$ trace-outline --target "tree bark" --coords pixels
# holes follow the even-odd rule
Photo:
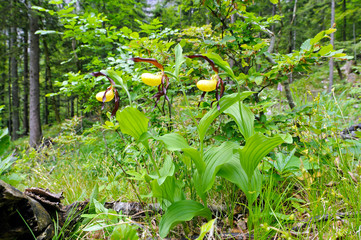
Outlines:
[[[329,81],[328,92],[331,92],[333,86],[334,76],[333,70],[334,68],[334,61],[332,57],[329,62]],[[332,28],[335,22],[335,0],[331,0],[331,26]],[[332,33],[331,36],[331,43],[333,47],[334,45],[334,33]]]
[[[289,86],[289,82],[293,81],[293,79],[292,72],[289,76],[289,80],[287,80],[284,82],[285,90],[286,97],[290,108],[291,109],[295,108],[295,104],[293,100],[292,94]]]
[[[24,91],[23,92],[23,126],[24,130],[23,135],[28,135],[29,131],[29,73],[28,52],[28,28],[24,28],[24,44],[23,51],[24,63],[23,84]]]
[[[45,77],[48,85],[48,90],[49,90],[54,93],[55,92],[52,84],[51,75],[51,66],[49,50],[47,43],[47,42],[44,37],[43,42],[45,59],[46,71]],[[59,123],[61,122],[60,115],[57,102],[56,97],[51,97],[50,99],[53,110],[55,114],[55,118],[58,124]],[[44,98],[47,99],[47,98],[48,97]]]
[[[11,137],[12,135],[12,140],[16,140],[19,136],[18,132],[20,128],[19,115],[19,107],[20,105],[19,100],[19,96],[18,73],[18,65],[16,53],[17,53],[17,31],[16,22],[13,22],[11,27],[10,42],[10,52],[11,50],[10,59],[10,80],[12,87],[11,86],[12,96],[12,130]],[[11,18],[15,19],[14,2],[13,0],[10,3]]]
[[[346,41],[347,37],[346,35],[346,31],[347,23],[346,16],[344,16],[343,19],[343,29],[342,31],[343,41]],[[343,0],[343,3],[342,8],[344,15],[346,11],[346,0]]]
[[[8,122],[7,124],[10,137],[12,133],[12,118],[11,120],[12,112],[11,94],[11,69],[10,67],[11,57],[9,57],[8,72],[8,97]],[[9,37],[11,34],[11,30],[9,27]],[[9,39],[9,52],[10,50],[10,37]]]
[[[29,142],[31,147],[37,147],[40,142],[42,137],[42,133],[40,117],[40,99],[39,76],[39,58],[40,54],[39,43],[39,36],[35,33],[38,29],[38,17],[36,13],[31,10],[29,18],[30,28],[30,52],[29,56],[30,62],[30,109],[29,107],[30,113],[30,120],[29,124],[30,128],[30,137]]]
[[[293,14],[292,17],[290,25],[291,25],[290,34],[290,42],[289,53],[291,53],[292,52],[295,45],[295,32],[294,28],[296,20],[297,2],[297,0],[294,0]],[[286,97],[290,108],[292,109],[295,108],[295,104],[293,100],[292,94],[290,89],[289,84],[293,82],[293,73],[291,72],[288,77],[288,78],[289,79],[284,82],[285,90]]]

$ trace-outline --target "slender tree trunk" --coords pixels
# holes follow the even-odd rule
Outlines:
[[[343,75],[340,67],[338,63],[339,62],[335,62],[335,66],[337,71],[341,81],[342,79],[343,81]]]
[[[10,52],[11,50],[10,59],[10,74],[12,89],[12,125],[12,130],[11,137],[12,135],[12,140],[14,140],[18,139],[19,135],[18,130],[19,132],[20,127],[19,114],[19,108],[20,104],[19,99],[19,92],[18,73],[17,50],[17,27],[15,26],[16,22],[12,22],[10,40]],[[15,20],[14,2],[15,1],[11,0],[10,3],[11,18]]]
[[[353,24],[353,33],[354,47],[355,45],[354,50],[354,56],[355,66],[357,63],[357,58],[356,43],[356,36],[355,21]]]
[[[286,96],[289,106],[291,109],[295,108],[295,105],[293,100],[292,93],[291,93],[288,80],[287,79],[284,83],[285,88],[285,92]],[[292,76],[289,77],[292,78]],[[290,75],[292,75],[291,73]]]
[[[289,52],[290,54],[293,50],[294,45],[295,47],[295,43],[296,37],[294,27],[295,27],[296,19],[297,4],[297,0],[294,0],[293,14],[292,17],[290,25],[291,25],[290,34],[290,42]],[[293,82],[293,73],[291,72],[288,77],[288,78],[289,79],[284,82],[285,90],[286,97],[290,108],[293,109],[295,106],[295,104],[293,100],[291,91],[289,85],[289,84]]]
[[[334,61],[332,57],[329,62],[329,83],[328,92],[331,92],[333,86],[334,76],[333,70],[334,68]],[[335,22],[335,0],[331,0],[331,26],[332,28]],[[331,43],[334,47],[334,33],[332,33],[331,36]]]
[[[44,115],[43,120],[45,125],[46,123],[46,126],[49,122],[49,118],[48,101],[48,97],[46,97],[46,95],[48,92],[48,80],[49,82],[47,69],[46,67],[45,72],[45,78],[44,95]]]
[[[5,91],[6,75],[4,71],[1,75],[0,86],[0,105],[5,105],[5,92],[7,91]]]
[[[343,19],[343,32],[342,30],[343,41],[346,41],[347,36],[346,35],[346,31],[347,23],[346,16],[344,16]],[[346,11],[346,0],[343,0],[343,3],[342,8],[344,15]]]
[[[0,105],[5,105],[5,91],[6,93],[5,89],[6,79],[6,74],[4,72],[1,74],[0,87]],[[5,119],[1,117],[0,118],[0,127],[2,127],[6,124],[3,123],[5,123]],[[2,59],[4,60],[6,59]],[[3,61],[5,62],[7,61]]]
[[[71,97],[70,102],[70,113],[71,117],[74,117],[74,97]]]
[[[11,61],[11,57],[9,57],[8,66],[8,122],[7,124],[10,137],[12,134],[12,117],[11,119],[12,114],[12,110],[11,93]],[[9,40],[9,51],[11,51],[11,50],[10,37]],[[11,28],[9,28],[9,37],[11,34]]]
[[[43,42],[45,59],[46,71],[45,78],[46,76],[46,81],[48,84],[48,89],[52,92],[54,93],[55,92],[52,84],[51,73],[51,67],[49,49],[47,43],[47,42],[44,37]],[[50,99],[53,110],[55,114],[55,118],[58,124],[59,123],[61,122],[59,110],[57,101],[56,97],[51,97]]]
[[[34,11],[30,11],[29,21],[30,25],[30,52],[29,56],[30,64],[30,120],[29,124],[30,128],[30,137],[29,141],[31,147],[36,147],[40,142],[42,137],[42,133],[40,117],[40,99],[39,76],[39,58],[40,54],[39,43],[39,36],[35,32],[39,29],[38,24],[38,16]]]
[[[23,94],[23,126],[24,130],[23,134],[28,136],[29,130],[29,81],[29,72],[28,53],[28,29],[24,27],[24,45],[23,50],[24,62],[23,85],[24,89]]]

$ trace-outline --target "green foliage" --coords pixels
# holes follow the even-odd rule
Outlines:
[[[190,220],[196,216],[202,216],[210,220],[212,215],[212,214],[208,208],[197,202],[190,200],[181,200],[183,201],[178,201],[171,205],[168,209],[166,213],[162,217],[159,226],[160,231],[159,233],[162,238],[165,238],[168,234],[171,228],[179,223]]]
[[[292,88],[297,107],[286,112],[280,93],[272,87],[286,80],[291,73],[298,79],[311,70],[315,73],[306,86],[315,85],[325,78],[325,72],[318,78],[315,66],[331,59],[340,61],[351,59],[342,51],[328,43],[329,35],[336,32],[334,28],[321,31],[312,24],[327,26],[329,22],[300,16],[322,12],[325,17],[328,11],[326,1],[298,1],[297,26],[287,22],[292,19],[293,1],[285,2],[274,0],[261,2],[243,1],[164,1],[155,7],[153,18],[140,12],[146,1],[127,1],[123,2],[90,0],[81,2],[80,12],[75,0],[66,5],[63,1],[50,1],[49,5],[32,8],[52,18],[60,25],[49,25],[36,33],[52,44],[50,53],[57,62],[55,92],[45,94],[49,97],[62,96],[78,99],[81,110],[100,116],[102,121],[85,132],[79,118],[64,122],[61,133],[52,140],[57,146],[46,147],[38,152],[34,150],[22,154],[21,161],[27,169],[20,169],[32,184],[36,183],[46,187],[47,182],[56,182],[52,190],[59,190],[64,185],[68,191],[68,201],[74,201],[89,195],[91,191],[89,214],[83,215],[86,232],[103,231],[108,239],[139,239],[136,226],[130,220],[111,210],[106,209],[103,204],[106,198],[133,200],[159,203],[164,213],[159,224],[159,234],[164,239],[177,224],[182,223],[187,236],[190,224],[186,222],[198,216],[210,219],[211,215],[208,205],[220,199],[229,202],[229,224],[233,224],[232,216],[238,204],[248,207],[248,232],[254,231],[255,238],[268,238],[275,232],[286,235],[286,230],[296,214],[298,221],[306,215],[324,214],[325,205],[332,210],[336,206],[351,210],[359,208],[359,190],[354,182],[360,174],[360,145],[357,139],[342,140],[336,137],[360,113],[350,109],[359,103],[359,90],[356,86],[351,91],[337,92],[343,100],[341,105],[325,93],[309,102],[310,95],[295,81]],[[134,64],[130,59],[135,56],[153,58],[163,65],[169,80],[157,89],[144,86],[140,80],[141,73],[159,71],[153,65]],[[224,96],[207,92],[200,107],[196,107],[196,81],[209,78],[217,69],[224,80]],[[119,98],[104,105],[106,111],[118,103],[121,110],[104,122],[100,113],[101,104],[93,98],[98,91],[103,91],[110,85],[107,77],[111,78],[110,84],[118,91]],[[14,158],[0,161],[1,178],[11,176]],[[337,21],[355,19],[356,10],[348,9]],[[184,56],[201,54],[209,59],[214,66]],[[201,228],[200,240],[215,224],[213,219]],[[342,183],[340,188],[329,190],[324,187],[332,179]],[[3,142],[9,142],[4,130],[0,135],[0,156]],[[170,101],[159,102],[157,107],[150,111],[159,95]],[[317,223],[319,232],[332,228]],[[87,73],[100,71],[99,77],[93,78]],[[352,47],[341,45],[349,55]],[[65,179],[60,173],[66,167],[68,171]],[[291,40],[292,32],[297,30],[297,39]],[[190,23],[205,23],[209,25],[189,26]],[[137,181],[133,193],[128,187]],[[341,159],[336,165],[332,159]],[[347,2],[352,6],[356,6],[356,2]],[[356,50],[359,43],[352,43]],[[98,144],[103,139],[104,147]],[[169,29],[174,26],[183,29]],[[282,143],[292,143],[292,147]]]
[[[214,219],[210,221],[203,225],[202,225],[200,234],[198,238],[195,240],[203,240],[203,239],[207,233],[213,230],[214,232],[214,226],[216,223],[216,219]]]
[[[116,118],[119,123],[120,128],[123,133],[128,134],[135,138],[137,140],[139,140],[142,135],[146,132],[147,132],[148,126],[148,122],[149,120],[144,116],[145,115],[135,108],[129,107],[125,107],[122,111],[118,111],[116,115]]]
[[[9,147],[10,143],[10,135],[9,137],[8,129],[0,129],[0,156],[1,156],[6,152]]]

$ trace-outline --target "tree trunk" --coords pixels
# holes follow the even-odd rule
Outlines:
[[[48,92],[48,82],[49,80],[48,76],[47,67],[45,70],[45,78],[44,95],[44,114],[43,119],[45,125],[46,123],[46,126],[49,122],[49,118],[48,101],[48,97],[46,95]]]
[[[355,21],[353,24],[353,33],[354,47],[355,45],[354,50],[354,57],[355,65],[357,65],[357,56],[356,45],[355,47],[356,43],[356,36]]]
[[[29,130],[29,81],[29,77],[28,48],[28,29],[24,27],[24,45],[23,49],[24,63],[23,88],[24,86],[23,97],[23,126],[24,130],[23,134],[28,136]]]
[[[290,36],[290,42],[289,52],[290,54],[293,50],[294,45],[295,47],[295,41],[296,39],[295,32],[294,28],[296,20],[297,2],[297,0],[294,0],[293,14],[292,17],[290,24],[291,26],[290,33],[289,38]],[[292,71],[289,75],[289,79],[284,82],[285,90],[286,97],[290,108],[293,109],[295,106],[292,96],[291,90],[290,89],[289,84],[293,82],[293,76]]]
[[[295,108],[295,103],[294,103],[291,91],[290,92],[289,82],[293,81],[293,79],[292,72],[289,77],[289,80],[287,80],[284,82],[285,90],[286,97],[290,108],[291,109]]]
[[[51,75],[51,67],[49,49],[46,41],[44,37],[43,42],[45,59],[46,71],[45,77],[46,79],[46,81],[48,84],[48,89],[53,93],[55,92],[52,84]],[[53,110],[55,114],[55,118],[58,124],[59,123],[61,122],[60,115],[57,102],[56,97],[51,97],[50,99]]]
[[[333,70],[334,68],[334,62],[332,57],[329,62],[329,83],[328,92],[331,92],[333,86],[334,76]],[[331,26],[332,28],[335,22],[335,0],[331,0]],[[334,45],[334,33],[332,33],[331,36],[331,43],[333,47]]]
[[[74,117],[74,97],[71,97],[70,102],[70,113],[71,117]]]
[[[7,124],[10,137],[12,133],[12,118],[11,120],[12,112],[11,94],[11,69],[10,67],[11,57],[9,57],[8,75],[8,122]],[[11,31],[9,28],[9,36],[11,35]],[[9,40],[9,52],[10,50],[10,38]]]
[[[17,27],[15,26],[16,22],[12,22],[10,38],[10,80],[12,87],[11,86],[12,93],[11,91],[12,99],[12,116],[11,114],[12,120],[12,130],[11,137],[12,135],[12,140],[16,140],[19,136],[18,132],[20,128],[19,115],[19,107],[20,105],[19,100],[19,96],[18,73],[18,69],[17,54],[16,56],[17,50]],[[11,18],[15,19],[14,2],[13,0],[10,3]]]
[[[335,62],[335,66],[337,71],[341,81],[342,79],[343,81],[343,75],[340,67],[338,63],[339,62]]]
[[[0,87],[0,105],[5,105],[5,91],[6,93],[5,89],[6,79],[6,74],[4,72],[1,74]],[[5,119],[2,117],[0,117],[0,127],[2,127],[6,124],[3,123],[5,123]],[[4,62],[6,62],[5,60]],[[2,116],[4,116],[3,114]]]
[[[30,25],[30,52],[29,56],[30,62],[30,119],[29,123],[30,129],[30,137],[29,142],[31,147],[36,147],[40,143],[42,136],[41,124],[40,117],[40,99],[39,76],[39,57],[40,53],[39,44],[39,36],[35,33],[38,29],[38,16],[34,11],[30,11],[29,21]]]
[[[346,41],[346,29],[347,25],[346,16],[344,16],[343,19],[343,29],[342,31],[343,41]],[[346,10],[346,0],[343,0],[342,11],[343,9],[343,14],[345,14]]]

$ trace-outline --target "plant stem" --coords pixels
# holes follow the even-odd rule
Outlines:
[[[143,204],[139,194],[133,183],[130,179],[126,178],[127,181],[129,182],[133,189],[139,201],[143,208],[143,210],[145,210],[145,206]],[[122,171],[126,176],[128,175],[119,161],[112,156],[110,157],[118,164]]]
[[[150,148],[147,148],[147,152],[149,155],[154,166],[156,172],[159,177],[161,177],[158,167],[153,156],[152,152]]]

